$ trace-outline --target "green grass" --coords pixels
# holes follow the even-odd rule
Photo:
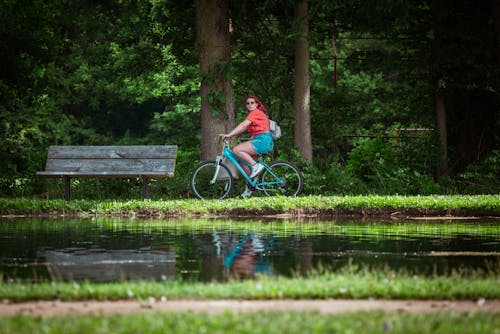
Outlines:
[[[289,334],[300,333],[414,333],[420,334],[431,333],[498,333],[500,326],[500,317],[494,312],[455,313],[448,312],[425,314],[415,314],[372,312],[345,313],[337,315],[326,315],[310,312],[291,312],[287,313],[271,312],[260,312],[241,314],[230,312],[214,315],[183,312],[184,313],[146,313],[130,315],[118,315],[102,317],[85,316],[75,317],[66,316],[53,318],[24,316],[0,317],[0,332],[21,334],[28,333],[92,333],[96,334],[123,333],[261,333],[285,333]]]
[[[372,270],[352,265],[336,273],[329,272],[313,274],[308,277],[287,278],[283,277],[260,277],[254,280],[233,281],[221,283],[213,282],[209,283],[173,281],[140,281],[109,283],[94,283],[86,282],[12,283],[4,282],[0,283],[0,298],[15,301],[38,300],[107,300],[161,298],[202,298],[280,299],[284,298],[301,299],[348,298],[354,299],[365,298],[416,299],[449,299],[500,298],[500,273],[498,262],[486,271],[460,272],[453,272],[446,275],[434,275],[430,277],[411,275],[406,273],[389,270]]]
[[[282,213],[290,213],[296,215],[325,213],[330,214],[356,213],[363,215],[376,215],[390,211],[405,210],[416,211],[422,214],[451,214],[455,213],[498,214],[500,210],[500,195],[482,195],[470,196],[466,195],[406,196],[373,196],[307,196],[294,198],[276,197],[258,197],[247,199],[235,199],[204,201],[192,199],[156,201],[145,200],[115,201],[91,201],[79,200],[67,202],[62,200],[20,199],[0,198],[0,214],[6,215],[19,214],[57,214],[98,215],[118,215],[135,216],[139,215],[160,216],[219,215],[245,214],[245,212],[252,215],[263,213],[277,214]]]

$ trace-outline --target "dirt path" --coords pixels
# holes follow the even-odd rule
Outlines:
[[[264,300],[260,301],[250,300],[166,300],[162,301],[152,299],[145,301],[87,301],[71,302],[49,301],[15,303],[5,302],[0,305],[0,315],[4,316],[23,315],[43,316],[70,315],[101,315],[124,314],[155,311],[162,312],[183,311],[204,312],[218,314],[228,311],[236,312],[279,311],[285,312],[292,311],[303,311],[318,312],[324,314],[335,314],[344,312],[376,310],[391,312],[423,313],[434,312],[468,312],[477,311],[500,312],[500,300],[440,300],[342,300],[338,299],[318,300]]]

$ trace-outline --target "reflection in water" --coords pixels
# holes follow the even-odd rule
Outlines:
[[[0,218],[0,279],[37,281],[60,280],[80,280],[107,281],[141,279],[177,279],[199,281],[221,281],[250,278],[259,274],[287,276],[305,274],[315,270],[335,271],[350,264],[380,268],[401,269],[417,274],[429,274],[446,272],[459,268],[491,270],[491,263],[497,269],[500,261],[500,221],[449,222],[429,223],[420,222],[342,221],[316,222],[208,220],[125,220],[107,218],[91,219],[56,219]]]
[[[224,265],[229,271],[231,277],[236,278],[242,278],[253,277],[257,274],[263,274],[272,275],[273,271],[272,265],[266,256],[266,251],[265,244],[269,245],[267,251],[271,251],[272,243],[272,237],[268,240],[262,240],[256,233],[248,233],[237,242],[227,256],[224,257]]]
[[[52,279],[57,280],[76,280],[107,281],[145,279],[163,280],[175,276],[175,257],[173,252],[169,251],[103,250],[75,249],[77,250],[49,250],[45,252],[46,264]]]

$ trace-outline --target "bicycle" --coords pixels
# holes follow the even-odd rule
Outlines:
[[[223,199],[229,196],[234,185],[232,172],[224,162],[229,161],[250,186],[268,196],[279,194],[283,196],[297,196],[301,192],[303,185],[303,176],[297,167],[288,161],[275,161],[265,165],[263,156],[259,156],[258,160],[264,167],[263,173],[251,179],[240,164],[240,162],[250,167],[250,164],[239,158],[233,153],[227,140],[224,141],[221,155],[217,156],[215,161],[205,161],[199,164],[194,170],[190,179],[190,187],[194,195],[200,199]]]

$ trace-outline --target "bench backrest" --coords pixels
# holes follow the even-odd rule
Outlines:
[[[90,176],[94,175],[113,176],[142,175],[162,176],[169,177],[173,176],[177,151],[177,146],[169,145],[137,145],[133,146],[49,146],[48,156],[45,173],[59,173],[62,175],[86,175]]]

